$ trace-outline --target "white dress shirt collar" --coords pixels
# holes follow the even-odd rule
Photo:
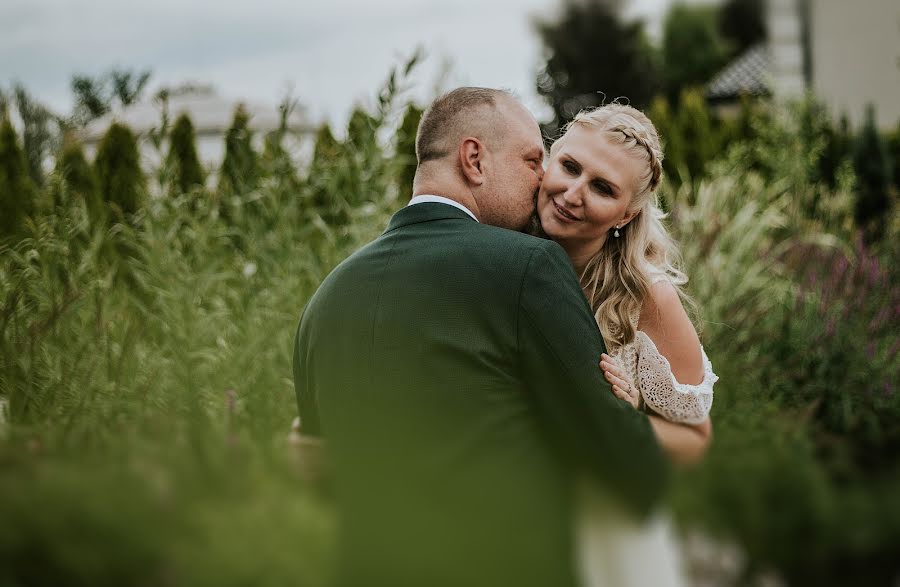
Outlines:
[[[479,221],[476,216],[466,207],[460,203],[442,196],[432,195],[417,195],[411,199],[408,205],[409,206],[422,203],[440,203],[449,205],[457,208],[465,212],[477,222]]]

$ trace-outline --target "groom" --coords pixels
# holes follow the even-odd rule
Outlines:
[[[653,506],[664,486],[666,468],[646,417],[615,398],[597,366],[604,344],[567,256],[557,244],[519,233],[528,221],[543,172],[544,149],[539,127],[529,112],[506,92],[482,88],[459,88],[437,99],[423,116],[416,139],[417,167],[411,204],[395,214],[383,235],[348,258],[328,276],[304,309],[295,341],[294,376],[303,434],[325,437],[335,477],[340,519],[337,576],[340,586],[429,587],[564,587],[576,584],[573,548],[573,476],[589,473],[626,506],[641,514]]]

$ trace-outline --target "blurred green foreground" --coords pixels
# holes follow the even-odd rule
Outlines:
[[[7,123],[0,139],[0,194],[6,215],[0,250],[0,402],[6,405],[0,443],[0,585],[325,585],[334,536],[335,514],[328,492],[306,483],[286,439],[295,409],[289,357],[296,321],[305,302],[333,266],[382,231],[393,211],[406,203],[414,161],[411,148],[417,113],[387,88],[371,111],[356,110],[345,140],[321,130],[312,162],[299,171],[275,134],[262,153],[252,152],[244,122],[236,120],[216,189],[205,187],[187,128],[160,169],[143,176],[129,130],[113,128],[92,166],[71,141],[40,188],[24,176],[21,146]],[[822,165],[833,152],[835,132],[816,105],[772,106],[746,106],[739,120],[715,123],[721,131],[702,174],[665,186],[663,196],[701,312],[704,345],[719,375],[713,412],[715,439],[704,465],[680,474],[671,505],[684,532],[738,553],[729,564],[694,560],[693,573],[727,584],[751,584],[773,576],[790,585],[888,585],[900,575],[900,405],[897,325],[900,311],[896,187],[886,188],[893,207],[865,227],[855,218],[863,191],[848,147],[822,177]],[[657,111],[659,128],[674,139],[679,127]]]

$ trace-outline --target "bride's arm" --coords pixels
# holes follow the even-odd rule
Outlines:
[[[640,381],[630,382],[625,379],[622,370],[613,366],[612,359],[605,355],[601,365],[616,395],[638,407],[638,389],[650,408],[670,408],[662,414],[651,410],[650,421],[660,445],[674,462],[684,464],[695,463],[702,458],[711,441],[711,423],[708,415],[708,403],[704,413],[699,396],[684,392],[708,393],[711,401],[711,386],[716,376],[708,371],[698,336],[683,307],[677,292],[672,284],[665,280],[653,285],[649,297],[643,305],[638,327],[648,340],[639,346],[642,360],[646,359],[648,368],[638,375]],[[667,406],[659,405],[659,400],[671,400],[667,392],[678,399]],[[676,384],[680,391],[672,389]]]
[[[698,424],[679,423],[667,419],[656,413],[649,413],[650,423],[659,444],[672,462],[685,465],[697,463],[703,456],[711,441],[712,429],[711,422],[709,418]],[[625,372],[607,354],[600,365],[616,396],[629,403],[637,409],[640,403],[638,393],[633,384],[628,381]]]
[[[649,420],[660,445],[673,462],[680,464],[693,464],[700,461],[709,445],[712,434],[712,426],[709,417],[702,424],[685,424],[673,422],[656,415],[650,415]]]
[[[704,376],[704,368],[699,337],[684,308],[675,287],[669,281],[661,281],[651,285],[650,294],[643,304],[638,325],[638,329],[646,334],[654,344],[660,355],[667,360],[672,373],[677,381],[682,384],[696,385],[702,383]]]
[[[696,424],[672,421],[652,411],[646,404],[644,409],[651,410],[649,417],[651,426],[661,447],[673,462],[680,464],[694,464],[702,458],[710,443],[712,434],[712,426],[709,417]],[[609,382],[613,387],[613,393],[636,408],[640,406],[639,394],[633,383],[629,382],[623,369],[610,357],[604,354],[600,366]]]
[[[704,367],[699,337],[684,308],[675,287],[667,281],[659,281],[651,287],[650,294],[641,312],[639,327],[652,341],[660,354],[668,360],[673,375],[678,382],[693,385],[702,383],[704,378]],[[651,424],[661,445],[673,461],[680,463],[694,463],[701,459],[709,445],[711,438],[711,423],[709,418],[699,424],[690,424],[670,421],[658,415],[651,415]]]

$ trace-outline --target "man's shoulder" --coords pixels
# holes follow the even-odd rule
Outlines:
[[[515,280],[521,284],[525,275],[537,272],[545,272],[557,279],[566,272],[572,272],[571,263],[563,248],[554,241],[511,230],[485,225],[479,225],[474,229],[478,236],[467,240],[460,253],[465,256],[480,258],[477,266],[485,268],[498,279],[506,278]]]
[[[391,246],[393,239],[400,238],[407,234],[412,234],[419,238],[426,238],[422,246],[447,254],[459,253],[469,254],[471,249],[477,249],[480,257],[509,258],[512,252],[512,259],[525,260],[536,251],[543,251],[559,259],[568,260],[562,248],[551,240],[534,236],[521,232],[488,224],[471,221],[460,222],[458,218],[454,218],[450,224],[438,223],[425,223],[403,226],[386,231],[382,236],[358,251],[348,261],[355,261],[359,257],[366,258],[369,254]],[[452,230],[431,230],[436,225],[453,226]]]
[[[320,291],[342,286],[346,281],[355,282],[390,265],[394,269],[393,273],[402,270],[408,279],[420,274],[437,275],[444,271],[455,271],[459,278],[473,278],[488,271],[496,280],[521,282],[522,275],[536,271],[559,275],[561,271],[571,271],[570,263],[563,249],[553,241],[498,227],[472,222],[459,224],[464,228],[437,236],[429,236],[427,240],[405,240],[403,228],[389,232],[360,248],[336,266],[319,287]]]
[[[489,240],[495,251],[506,249],[512,249],[528,255],[540,252],[562,259],[566,258],[563,249],[554,241],[507,229],[481,224],[477,229],[484,239]]]

